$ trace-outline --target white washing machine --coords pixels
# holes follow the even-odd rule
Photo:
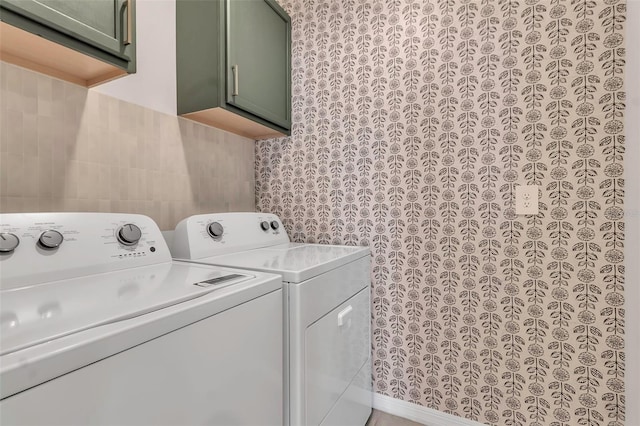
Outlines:
[[[175,258],[203,264],[218,265],[281,274],[284,284],[285,338],[285,425],[299,425],[364,425],[371,413],[372,404],[370,342],[370,251],[367,247],[337,246],[291,243],[278,217],[272,214],[252,213],[224,213],[192,216],[180,222],[172,236],[172,253]]]
[[[282,282],[277,275],[174,262],[156,224],[146,216],[122,214],[76,213],[0,214],[0,423],[4,425],[30,424],[91,425],[281,425],[283,421],[282,348]]]

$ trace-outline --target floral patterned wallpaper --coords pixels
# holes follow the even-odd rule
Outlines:
[[[625,2],[621,0],[285,0],[283,4],[293,20],[293,136],[256,143],[257,209],[279,214],[293,240],[334,244],[370,245],[372,255],[374,389],[379,393],[489,424],[510,425],[622,425],[624,420],[624,230],[622,161],[624,150],[623,118],[625,95],[623,90]],[[539,185],[540,213],[534,216],[515,215],[514,198],[516,185]]]

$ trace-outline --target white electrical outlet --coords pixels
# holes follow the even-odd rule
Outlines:
[[[525,215],[533,215],[538,214],[538,185],[520,185],[515,187],[516,193],[516,214]]]

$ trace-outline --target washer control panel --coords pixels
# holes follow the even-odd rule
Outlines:
[[[143,266],[171,261],[170,254],[162,235],[154,221],[148,217],[140,215],[109,213],[26,213],[24,214],[0,214],[0,269],[2,273],[0,288],[4,289],[127,268]]]
[[[290,240],[279,218],[275,215],[267,213],[217,213],[211,214],[196,215],[185,219],[178,224],[173,235],[173,241],[171,249],[174,258],[185,259],[196,259],[274,245],[288,243]]]

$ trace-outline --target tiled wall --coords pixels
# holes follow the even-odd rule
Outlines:
[[[294,240],[367,245],[372,249],[373,370],[376,392],[486,423],[501,425],[605,426],[623,424],[625,415],[624,203],[624,129],[625,1],[613,0],[286,0],[283,4],[292,17],[293,137],[259,142],[256,146],[257,208],[280,215]],[[514,188],[522,184],[538,184],[541,197],[539,215],[515,215]]]
[[[0,212],[78,211],[129,212],[149,215],[165,230],[172,229],[179,220],[191,214],[210,212],[254,210],[254,141],[183,119],[157,112],[5,63],[0,61],[1,90],[0,95]]]

